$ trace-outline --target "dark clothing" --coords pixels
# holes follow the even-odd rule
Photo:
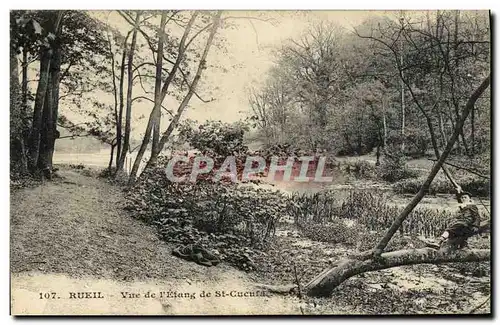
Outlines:
[[[479,211],[476,205],[472,204],[469,204],[464,207],[461,207],[459,212],[453,217],[448,226],[446,230],[449,234],[450,244],[456,244],[460,247],[466,245],[466,240],[470,237],[474,235],[479,227],[480,223],[480,218]]]
[[[479,211],[476,205],[470,204],[463,207],[461,207],[460,210],[450,222],[447,229],[451,236],[466,236],[470,237],[474,232],[474,228],[478,228],[480,224],[480,218]]]

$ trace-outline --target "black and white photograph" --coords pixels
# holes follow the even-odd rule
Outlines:
[[[491,97],[492,12],[485,10],[212,10],[201,9],[31,10],[10,8],[9,206],[9,243],[10,315],[17,316],[159,315],[226,316],[286,315],[303,316],[407,316],[458,315],[492,317],[492,151],[493,109]]]

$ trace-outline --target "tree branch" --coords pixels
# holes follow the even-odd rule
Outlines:
[[[143,99],[148,101],[154,103],[154,100],[151,99],[147,97],[143,96],[137,96],[132,99],[132,102],[136,100]],[[165,110],[171,117],[173,117],[173,113],[168,109],[165,106],[161,105],[161,108]]]
[[[470,168],[465,167],[456,165],[452,163],[448,162],[444,162],[444,164],[451,166],[460,170],[464,170],[482,178],[490,180],[490,177],[482,174]],[[428,160],[436,162],[438,160],[436,159],[428,158]]]
[[[351,259],[345,259],[335,263],[334,267],[326,270],[312,280],[305,286],[304,291],[310,296],[329,296],[335,288],[347,279],[355,275],[367,272],[406,265],[425,264],[437,264],[455,262],[474,262],[489,261],[491,258],[490,249],[464,250],[457,250],[449,252],[427,248],[402,250],[381,254],[382,259],[375,260],[369,259],[365,260]]]

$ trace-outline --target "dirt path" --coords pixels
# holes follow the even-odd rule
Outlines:
[[[209,268],[175,258],[170,254],[172,247],[157,238],[153,229],[127,215],[123,208],[122,194],[119,188],[98,179],[85,176],[75,170],[61,170],[62,178],[35,188],[17,191],[11,194],[11,300],[12,314],[236,314],[261,314],[300,313],[299,304],[292,299],[278,296],[266,297],[230,297],[241,292],[259,293],[246,274],[225,265]],[[103,299],[70,299],[71,292],[100,291]],[[173,292],[194,294],[194,298],[172,298]],[[123,298],[121,293],[126,291],[140,294],[139,298]],[[40,293],[55,292],[57,298],[40,299]],[[216,297],[216,291],[225,291],[229,297]],[[201,291],[212,292],[212,297],[200,297]],[[143,297],[147,292],[156,293],[155,298]],[[168,291],[172,292],[169,297],[165,297]],[[164,297],[158,297],[163,290]]]

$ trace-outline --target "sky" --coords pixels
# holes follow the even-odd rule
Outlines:
[[[235,17],[227,20],[225,24],[219,31],[218,38],[224,40],[225,46],[221,49],[213,47],[207,59],[208,63],[217,66],[204,71],[200,84],[199,94],[205,99],[215,99],[206,104],[193,95],[190,104],[183,117],[201,121],[209,119],[233,122],[246,117],[251,110],[248,101],[248,88],[257,87],[265,81],[267,72],[273,64],[275,58],[273,52],[289,39],[298,37],[311,25],[322,20],[332,21],[342,27],[349,28],[360,23],[370,15],[383,14],[382,12],[360,11],[224,11],[222,18]],[[147,124],[147,118],[152,108],[152,102],[134,102],[133,111],[134,123],[132,133],[133,138],[140,138]],[[107,11],[93,11],[92,15],[112,25],[124,34],[131,28],[118,13]],[[169,108],[177,108],[178,103],[171,98],[167,97],[163,105]],[[99,94],[100,100],[111,103],[112,99],[112,94]],[[162,130],[169,124],[169,115],[162,116]],[[134,92],[141,90],[134,88]]]
[[[212,95],[216,100],[209,103],[204,103],[196,99],[192,103],[193,108],[185,116],[199,120],[204,120],[208,116],[213,119],[218,119],[229,122],[244,118],[250,110],[248,102],[248,87],[257,87],[265,81],[267,72],[273,64],[274,60],[273,50],[278,48],[289,39],[298,37],[312,24],[321,20],[328,20],[347,28],[359,24],[372,13],[365,11],[277,11],[257,12],[239,11],[237,12],[224,12],[226,16],[247,17],[261,17],[272,21],[263,21],[255,19],[237,19],[230,21],[236,25],[236,29],[223,29],[220,35],[227,40],[227,54],[223,55],[218,51],[212,52],[208,59],[227,68],[227,73],[217,69],[207,72],[205,80],[209,83],[215,85],[219,90]]]

